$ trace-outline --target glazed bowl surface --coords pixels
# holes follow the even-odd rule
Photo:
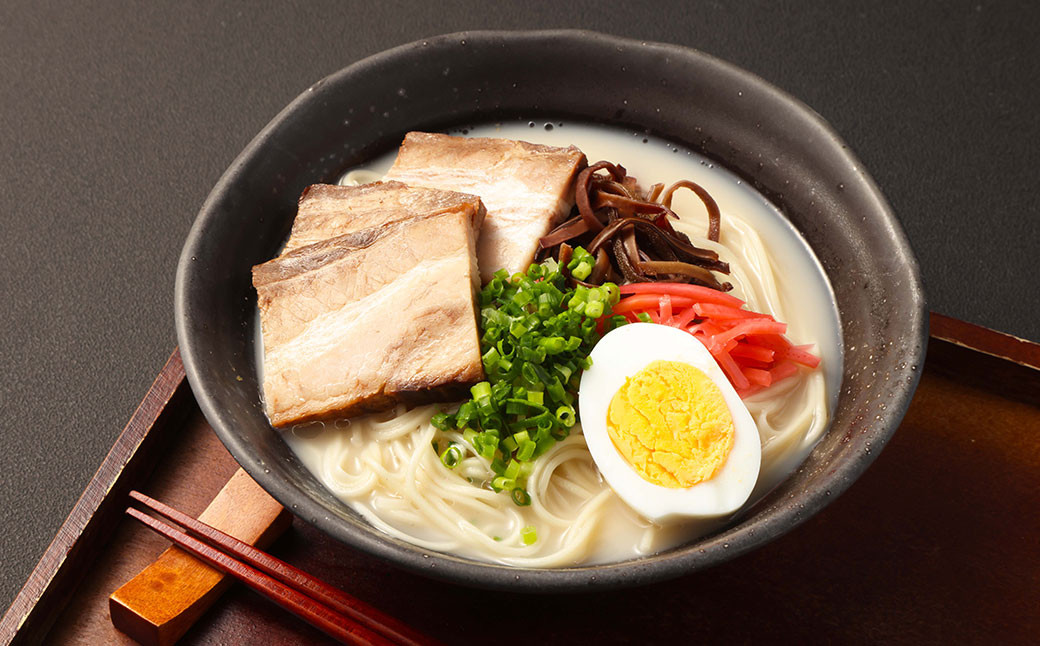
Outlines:
[[[917,384],[927,340],[926,308],[917,264],[900,225],[866,170],[828,124],[807,106],[754,75],[696,50],[672,45],[639,42],[585,31],[469,32],[436,37],[392,49],[349,66],[309,87],[266,126],[230,166],[206,200],[185,243],[177,273],[175,299],[178,340],[188,377],[202,411],[227,448],[255,480],[296,515],[339,540],[409,570],[454,582],[489,588],[544,592],[576,591],[637,585],[690,573],[726,561],[786,533],[830,503],[866,469],[897,428]],[[661,136],[718,162],[749,183],[781,210],[815,253],[833,288],[844,348],[844,374],[831,425],[801,467],[732,524],[717,532],[656,555],[623,562],[558,569],[525,569],[490,564],[429,551],[383,534],[326,489],[300,462],[265,417],[260,399],[256,362],[256,295],[250,283],[250,268],[273,257],[288,234],[301,190],[313,183],[335,181],[343,170],[394,148],[409,130],[442,130],[459,124],[546,117],[622,126]]]

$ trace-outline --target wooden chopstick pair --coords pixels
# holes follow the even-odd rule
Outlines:
[[[206,563],[238,579],[248,586],[342,643],[374,645],[402,644],[412,646],[437,644],[434,640],[419,633],[398,620],[282,561],[140,492],[132,491],[130,497],[149,509],[181,526],[184,531],[131,507],[125,512]]]

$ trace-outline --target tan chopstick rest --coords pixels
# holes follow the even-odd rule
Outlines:
[[[112,594],[109,601],[110,614],[114,626],[145,646],[165,646],[175,643],[234,580],[174,546],[162,553],[157,560]],[[198,518],[204,522],[249,544],[264,548],[290,526],[292,515],[272,498],[240,468]]]

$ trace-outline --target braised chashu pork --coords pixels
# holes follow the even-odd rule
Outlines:
[[[385,178],[410,185],[462,192],[479,196],[487,210],[477,246],[477,256],[482,280],[488,281],[496,270],[504,268],[510,272],[525,271],[533,260],[538,247],[538,240],[569,214],[573,204],[573,183],[577,174],[587,164],[584,154],[575,147],[561,148],[504,139],[458,137],[412,131],[406,135],[395,162]]]
[[[373,182],[358,186],[344,186],[321,184],[311,185],[300,195],[297,215],[282,254],[347,233],[417,217],[423,217],[451,211],[470,213],[475,231],[479,231],[485,215],[485,209],[478,196],[455,192],[408,186],[399,182]]]
[[[449,400],[463,395],[467,387],[483,378],[475,301],[478,278],[474,253],[473,213],[460,209],[373,227],[300,248],[253,268],[253,283],[257,290],[264,345],[264,391],[267,414],[272,424],[279,427],[388,409],[400,401],[408,404]]]

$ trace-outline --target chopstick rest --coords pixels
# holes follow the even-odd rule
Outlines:
[[[110,615],[114,626],[144,646],[167,646],[176,642],[235,579],[204,563],[176,546],[171,546],[158,559],[113,593],[109,600]],[[200,516],[200,520],[247,543],[261,547],[268,545],[291,525],[292,515],[272,498],[240,468],[230,479]]]

